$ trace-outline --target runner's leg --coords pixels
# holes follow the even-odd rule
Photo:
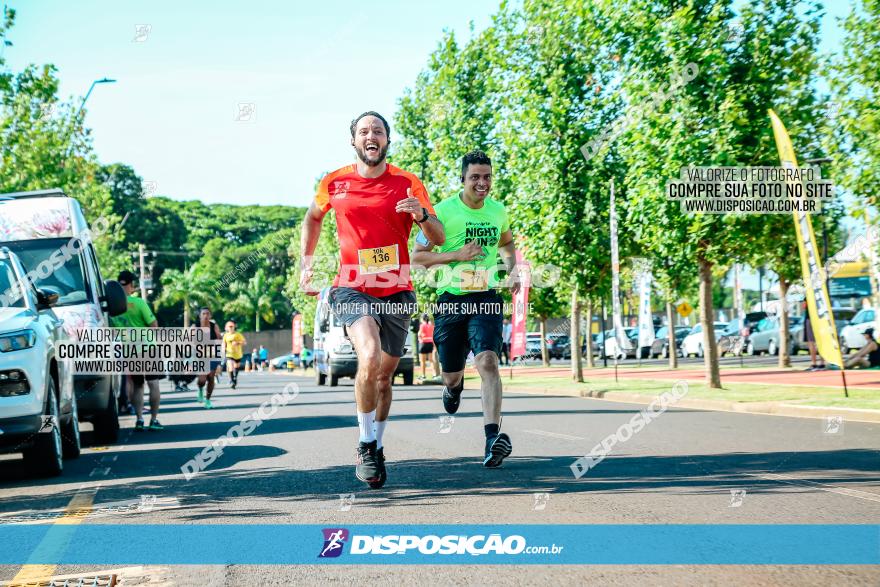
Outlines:
[[[481,379],[481,389],[484,426],[500,424],[502,397],[502,386],[500,377],[498,356],[493,351],[484,351],[475,356],[475,364]]]
[[[149,389],[149,397],[151,413],[151,420],[157,420],[160,406],[160,388],[158,380],[148,380],[146,384]],[[141,393],[141,405],[143,402],[143,393]]]

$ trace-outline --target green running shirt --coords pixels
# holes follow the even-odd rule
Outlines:
[[[437,216],[444,226],[446,238],[445,243],[435,250],[442,253],[458,250],[471,241],[476,240],[482,245],[485,253],[484,259],[466,262],[454,262],[439,271],[452,271],[452,279],[437,274],[436,279],[444,284],[437,289],[440,294],[447,292],[456,295],[461,295],[496,288],[500,280],[499,275],[498,243],[502,234],[510,229],[508,215],[502,203],[487,197],[480,209],[472,209],[463,202],[460,194],[444,200],[435,206]]]

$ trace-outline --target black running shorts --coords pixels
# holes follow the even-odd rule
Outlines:
[[[464,369],[468,353],[472,351],[476,355],[488,350],[500,356],[502,341],[503,311],[503,302],[501,296],[493,290],[459,295],[445,293],[441,294],[436,304],[434,339],[443,371],[449,373],[458,372]]]
[[[410,291],[399,292],[386,297],[378,298],[351,288],[335,287],[329,291],[328,301],[332,310],[343,324],[349,327],[362,317],[369,316],[375,320],[379,327],[381,348],[383,352],[396,357],[403,357],[412,315],[418,311],[414,292]]]

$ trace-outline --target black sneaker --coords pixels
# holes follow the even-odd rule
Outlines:
[[[137,419],[135,425],[134,430],[139,431],[143,431],[145,428],[143,419]]]
[[[444,386],[442,397],[444,408],[448,414],[455,414],[459,408],[461,397],[463,390],[463,378],[457,389],[451,389],[448,387]]]
[[[383,487],[387,479],[387,474],[386,470],[385,463],[384,447],[378,448],[376,454],[379,467],[379,481],[376,485],[371,484],[371,487],[377,489]]]
[[[366,482],[372,488],[380,488],[381,466],[377,454],[377,441],[368,442],[360,442],[356,450],[356,477],[360,480]]]
[[[486,439],[486,454],[483,465],[488,468],[495,468],[500,466],[505,458],[511,454],[512,450],[512,446],[511,441],[508,435],[503,432],[497,435]]]

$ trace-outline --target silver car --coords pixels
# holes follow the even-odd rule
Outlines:
[[[765,352],[770,355],[777,355],[782,344],[778,316],[770,316],[760,321],[750,336],[747,344],[746,353],[750,355],[757,355]],[[789,338],[787,342],[790,354],[796,353],[795,335],[803,329],[803,317],[794,316],[789,318]]]

